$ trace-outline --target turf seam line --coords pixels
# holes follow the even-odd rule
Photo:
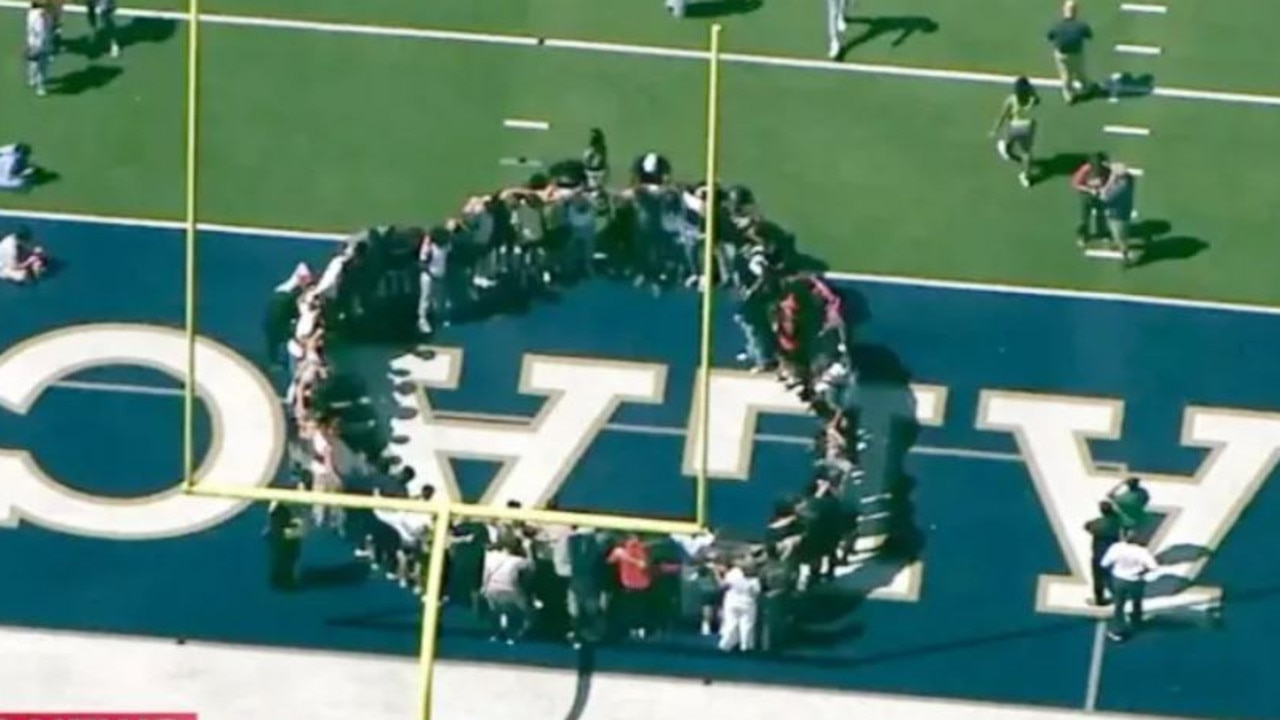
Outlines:
[[[1123,54],[1128,54],[1150,56],[1157,56],[1162,54],[1162,48],[1157,46],[1126,44],[1117,44],[1114,48],[1116,52]]]
[[[1119,293],[1000,283],[986,283],[974,281],[938,279],[887,274],[830,271],[824,274],[828,277],[845,281],[1024,296],[1128,303],[1213,311],[1280,316],[1280,306]],[[183,221],[31,210],[0,209],[0,218],[54,222],[65,222],[125,227],[129,226],[180,231],[187,227]],[[201,222],[198,226],[201,231],[253,236],[270,239],[341,242],[351,234]]]
[[[601,42],[422,28],[414,28],[215,14],[201,14],[201,22],[207,25],[219,25],[433,40],[494,45],[538,47],[638,56],[707,61],[708,51],[667,47]],[[769,55],[722,53],[721,61],[733,64],[840,72],[858,74],[1008,85],[1017,75],[1013,73],[984,72],[868,63],[853,63]],[[1280,96],[1243,92],[1155,87],[1150,94],[1156,97],[1235,104],[1280,107]],[[190,19],[186,13],[121,8],[119,16],[164,19],[182,22]],[[1030,78],[1035,86],[1048,89],[1059,89],[1061,80],[1045,77]],[[30,4],[16,0],[0,0],[0,9],[25,10]],[[84,7],[68,5],[65,10],[75,13],[84,13]]]

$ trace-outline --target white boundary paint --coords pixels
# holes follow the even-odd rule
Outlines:
[[[1280,307],[1251,304],[1208,301],[1190,299],[991,283],[933,279],[905,276],[843,272],[831,272],[826,275],[837,280],[978,292],[1152,305],[1202,310],[1280,316]],[[180,221],[41,211],[0,209],[0,218],[57,222],[66,222],[181,231],[186,225]],[[320,241],[338,241],[345,237],[344,233],[206,223],[200,223],[199,228],[204,231],[253,236],[269,239]]]
[[[417,720],[418,675],[415,663],[407,659],[289,649],[250,648],[206,643],[0,628],[0,656],[22,660],[0,664],[4,708],[26,711],[114,711],[197,712],[201,720],[276,720],[282,717],[316,720]],[[812,720],[1126,720],[1156,720],[1143,716],[871,694],[722,683],[705,683],[699,678],[676,679],[594,674],[584,683],[571,671],[441,661],[436,666],[434,720],[549,720],[571,716],[583,720],[645,720],[693,717],[750,720],[802,717]]]
[[[535,47],[659,58],[706,60],[709,54],[704,50],[516,35],[362,24],[312,21],[206,13],[202,13],[199,20],[203,24],[350,35],[445,41],[478,44]],[[725,63],[862,74],[1007,85],[1013,81],[1015,74],[889,65],[885,64],[839,62],[758,54],[722,53],[721,58]],[[1246,105],[1280,106],[1280,96],[1224,91],[1156,87],[1151,94],[1158,97]],[[184,12],[137,9],[121,9],[120,16],[187,21],[191,15]],[[21,0],[0,0],[0,10],[25,10],[30,4]],[[1044,88],[1058,88],[1061,82],[1055,78],[1030,78],[1034,85]],[[69,12],[84,12],[83,5],[67,5]]]

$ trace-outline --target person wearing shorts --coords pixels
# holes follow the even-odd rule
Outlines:
[[[996,147],[1002,158],[1020,164],[1019,181],[1024,187],[1031,187],[1034,158],[1034,143],[1037,127],[1034,111],[1040,104],[1038,93],[1026,77],[1020,77],[1015,80],[1012,93],[1004,100],[1000,113],[990,135],[997,138]]]

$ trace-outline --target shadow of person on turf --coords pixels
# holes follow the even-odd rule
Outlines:
[[[134,17],[127,23],[117,27],[116,39],[122,51],[127,52],[129,48],[140,45],[165,43],[175,37],[178,23],[174,20],[149,17]],[[69,53],[79,55],[92,61],[105,57],[110,49],[108,44],[91,31],[85,34],[65,41],[64,48]]]
[[[685,12],[685,18],[715,18],[736,15],[746,14],[757,10],[763,6],[763,0],[692,0],[687,6]]]
[[[894,36],[890,43],[890,47],[899,47],[913,35],[922,34],[932,34],[940,30],[940,25],[932,19],[924,16],[882,16],[884,17],[848,18],[849,25],[862,25],[861,33],[845,41],[841,47],[840,58],[852,50],[885,36]]]
[[[906,471],[905,460],[920,435],[916,397],[911,386],[911,372],[892,348],[860,337],[862,327],[871,319],[871,309],[865,296],[850,284],[839,286],[852,341],[849,352],[856,378],[852,409],[861,435],[858,456],[861,475],[852,479],[852,491],[857,502],[857,536],[852,555],[834,570],[837,590],[861,599],[878,590],[894,586],[894,592],[910,593],[912,588],[895,586],[903,570],[918,559],[924,545],[924,536],[917,526],[914,501],[916,482]]]
[[[1130,234],[1136,245],[1143,248],[1143,253],[1129,269],[1139,268],[1166,261],[1186,260],[1194,257],[1210,248],[1208,243],[1196,237],[1172,234],[1172,225],[1167,220],[1142,220],[1131,226]]]
[[[93,64],[77,70],[72,71],[55,79],[51,89],[54,94],[70,96],[78,95],[105,87],[121,75],[123,71],[118,67]]]

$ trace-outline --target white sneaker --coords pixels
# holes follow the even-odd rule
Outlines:
[[[1013,158],[1009,151],[1009,148],[1007,140],[1001,139],[996,142],[996,148],[999,155],[1006,161],[1012,161]]]
[[[839,57],[841,49],[841,45],[839,41],[834,39],[830,42],[828,57],[832,60],[837,60]]]
[[[121,49],[118,43],[112,42],[110,49],[110,56],[113,58],[119,58],[121,53]]]
[[[1018,174],[1018,178],[1021,185],[1025,188],[1031,188],[1031,182],[1029,177],[1027,173],[1023,172]]]
[[[837,22],[837,28],[838,32],[842,34],[846,33],[848,29],[848,25],[847,21],[844,17],[840,17]]]

